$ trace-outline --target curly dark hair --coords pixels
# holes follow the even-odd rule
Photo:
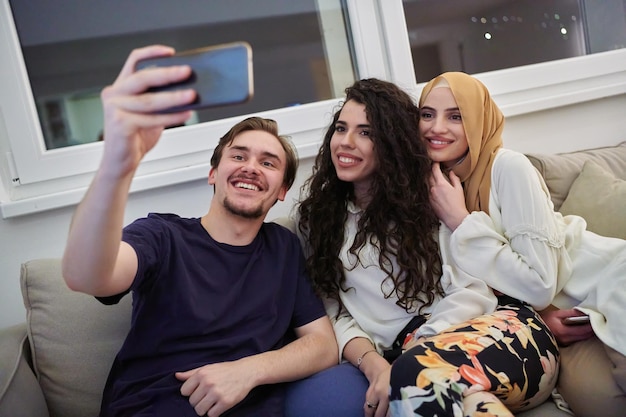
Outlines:
[[[387,298],[395,295],[398,299],[397,304],[411,313],[415,312],[415,304],[420,305],[418,312],[432,304],[437,294],[442,295],[443,291],[439,280],[442,272],[438,243],[435,237],[440,223],[430,204],[428,179],[431,174],[431,163],[418,131],[419,114],[417,106],[408,94],[392,83],[376,79],[362,79],[346,89],[345,103],[351,100],[364,105],[378,166],[372,178],[370,191],[371,199],[359,221],[358,230],[350,249],[355,256],[366,243],[376,244],[379,250],[379,265],[393,283],[393,290],[383,294]],[[355,198],[353,184],[339,179],[331,158],[330,144],[341,110],[339,108],[328,128],[313,167],[313,174],[303,185],[301,191],[303,197],[298,207],[300,232],[308,238],[307,270],[319,295],[338,301],[340,314],[343,307],[338,291],[346,291],[344,266],[338,256],[344,240],[344,225],[348,216],[347,203]],[[393,264],[388,260],[395,258],[400,271],[394,271]]]

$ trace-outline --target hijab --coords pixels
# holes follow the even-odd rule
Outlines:
[[[480,211],[489,212],[489,199],[491,183],[491,169],[498,149],[502,147],[502,133],[504,126],[504,116],[491,97],[487,88],[477,79],[467,74],[460,72],[447,72],[436,77],[426,84],[421,94],[419,104],[421,108],[431,90],[441,83],[447,83],[456,101],[462,117],[462,121],[469,147],[469,151],[464,160],[452,168],[462,181],[464,188],[466,206],[469,211]]]

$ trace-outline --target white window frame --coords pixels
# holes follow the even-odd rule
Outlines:
[[[101,158],[102,144],[96,143],[51,150],[45,149],[34,101],[8,1],[0,0],[0,57],[0,88],[3,92],[0,102],[0,126],[4,125],[5,131],[0,130],[1,171],[5,192],[0,194],[0,207],[4,218],[28,214],[75,204],[80,201]],[[532,112],[626,93],[626,49],[485,73],[476,75],[486,83],[507,116]],[[402,0],[346,0],[358,78],[376,77],[392,81],[418,95],[421,85],[416,85],[403,9]],[[131,192],[149,189],[206,178],[209,168],[210,155],[218,137],[242,116],[167,130],[161,141],[146,157],[136,175]],[[283,133],[297,137],[296,145],[301,159],[315,156],[321,139],[320,132],[328,124],[330,111],[339,100],[328,100],[295,107],[278,109],[257,114],[277,120]]]

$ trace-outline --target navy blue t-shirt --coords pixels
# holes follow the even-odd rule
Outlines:
[[[326,314],[322,304],[315,295],[306,276],[303,256],[297,236],[275,223],[264,223],[254,241],[246,246],[233,246],[216,242],[206,231],[198,218],[187,219],[171,214],[151,214],[146,218],[138,219],[124,229],[123,240],[134,248],[138,256],[138,272],[130,289],[133,294],[133,308],[131,329],[113,364],[104,392],[101,417],[140,416],[197,416],[187,398],[180,394],[181,383],[173,373],[193,369],[207,364],[233,360],[282,347],[289,342],[290,330],[314,321]],[[242,403],[223,416],[282,416],[282,387],[278,385],[256,387]],[[124,294],[100,299],[105,303],[117,303]]]

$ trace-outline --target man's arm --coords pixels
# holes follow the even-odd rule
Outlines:
[[[280,349],[246,357],[236,361],[212,364],[184,372],[177,373],[175,377],[184,382],[180,392],[187,397],[198,415],[205,415],[211,410],[210,415],[219,415],[244,399],[247,394],[255,387],[261,385],[292,381],[306,377],[338,363],[338,350],[333,330],[328,317],[325,316],[296,329],[297,339]]]
[[[62,263],[63,275],[67,284],[71,289],[98,296],[106,296],[121,293],[129,288],[137,271],[137,255],[131,247],[121,241],[124,212],[132,179],[139,164],[147,152],[155,146],[165,126],[184,123],[190,116],[190,111],[171,114],[154,114],[153,112],[176,105],[186,104],[195,98],[194,90],[160,93],[144,93],[150,87],[182,80],[189,76],[190,67],[179,67],[161,68],[135,72],[134,68],[137,61],[144,58],[174,54],[174,49],[163,46],[152,46],[132,51],[115,82],[103,90],[101,95],[104,111],[104,149],[101,163],[89,188],[73,217]]]
[[[329,319],[326,315],[314,321],[295,329],[297,339],[279,350],[265,353],[260,355],[259,361],[256,366],[258,380],[257,385],[285,382],[304,378],[329,367],[338,364],[339,359],[336,339]]]

